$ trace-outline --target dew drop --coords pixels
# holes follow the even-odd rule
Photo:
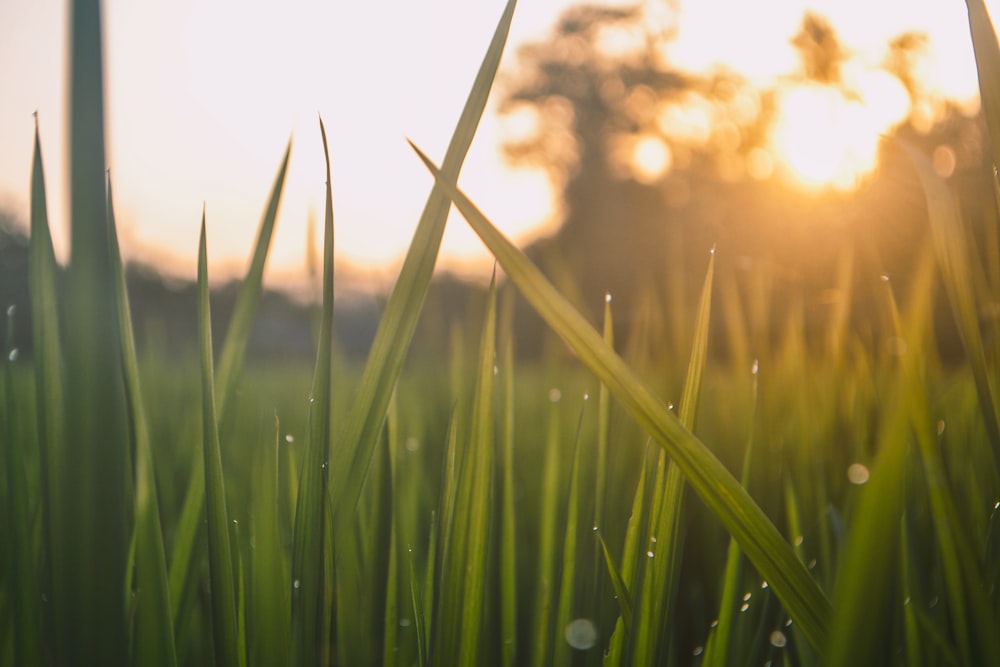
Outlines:
[[[942,419],[938,421],[937,426],[937,433],[939,436],[944,434],[945,429],[946,425],[944,420]]]
[[[698,646],[694,648],[692,652],[693,656],[701,656],[704,650],[703,646]]]
[[[401,618],[399,621],[399,626],[405,628],[410,627],[411,623],[410,619],[406,618]]]
[[[650,541],[651,543],[655,543],[657,542],[657,538],[654,536],[650,536]]]
[[[557,388],[553,388],[549,390],[548,397],[550,402],[555,403],[559,402],[562,396],[561,391]]]
[[[589,401],[590,396],[589,393],[584,393],[583,398],[584,401]]]
[[[284,438],[286,443],[290,444],[295,442],[295,439],[293,435],[289,433],[290,434],[286,434]]]
[[[654,553],[652,550],[648,550],[646,554],[648,558],[653,558],[655,554]]]
[[[794,538],[793,543],[796,546],[800,546],[802,545],[804,540],[803,536],[799,535]]]
[[[667,407],[669,411],[673,412],[675,409],[675,407],[673,403],[671,402],[672,403],[668,403]]]
[[[297,590],[301,587],[301,583],[299,579],[295,579],[294,581],[293,579],[293,588]]]
[[[880,280],[885,283],[886,283],[890,282],[890,278],[887,274],[883,274],[880,276]]]
[[[814,569],[817,563],[816,559],[814,558],[808,562],[807,566],[810,570]]]
[[[715,628],[718,626],[719,622],[719,620],[718,619],[714,619],[710,624],[710,628]]]
[[[995,502],[994,507],[995,510],[1000,509],[1000,500],[999,500]]]
[[[863,485],[869,481],[870,474],[867,467],[859,463],[852,463],[847,470],[847,477],[852,484],[859,485]]]
[[[752,595],[750,592],[747,592],[743,597],[743,601],[746,602],[747,602],[751,599]]]
[[[19,354],[19,350],[16,348],[12,348],[8,355],[8,359],[10,362],[14,362],[18,360]]]
[[[934,595],[929,601],[928,604],[928,608],[933,608],[938,604],[939,600],[938,596]]]
[[[499,374],[499,370],[498,366],[494,365],[493,368],[493,372],[494,376],[500,375]]]
[[[793,620],[790,618],[786,621],[785,626],[786,627],[791,627],[793,623]]]
[[[598,637],[597,629],[591,619],[581,618],[573,620],[565,626],[564,637],[567,643],[575,649],[582,650],[586,650],[591,648],[596,644]]]
[[[311,395],[310,394],[308,401],[310,404],[314,404],[315,402],[315,396]]]
[[[759,371],[759,361],[755,359],[752,364],[751,369],[752,376],[753,375],[758,375]]]
[[[605,296],[605,302],[607,303],[611,303],[612,301],[612,296],[610,293],[606,293]]]
[[[710,255],[715,255],[717,250],[716,244],[713,244],[713,245],[710,250]]]
[[[787,638],[785,634],[779,630],[776,630],[771,633],[769,637],[769,641],[771,645],[777,648],[784,648],[787,644]]]
[[[409,436],[406,440],[404,444],[406,450],[410,452],[414,452],[418,451],[420,447],[420,443],[419,439],[413,436]]]
[[[597,524],[594,524],[592,528],[594,533],[598,532],[599,528]]]
[[[760,587],[762,589],[767,589],[769,586],[767,581],[765,580],[761,582]]]
[[[8,318],[10,318],[14,317],[16,310],[16,309],[15,305],[11,304],[6,310],[6,314]]]
[[[743,603],[740,608],[740,612],[743,613],[749,610],[749,604],[747,603]]]
[[[910,604],[911,600],[910,596],[906,596],[903,602],[903,606],[906,606]]]

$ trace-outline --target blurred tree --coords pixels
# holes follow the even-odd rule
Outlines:
[[[686,355],[696,297],[711,248],[717,242],[719,279],[738,287],[747,311],[753,298],[749,276],[764,274],[781,298],[770,310],[777,323],[758,322],[755,346],[765,349],[770,330],[786,316],[782,309],[800,301],[806,305],[806,326],[821,332],[842,295],[833,290],[838,262],[847,250],[857,251],[850,304],[857,312],[870,310],[879,274],[899,276],[910,271],[915,245],[926,224],[923,196],[907,161],[888,143],[879,152],[878,168],[852,187],[803,187],[780,162],[775,137],[790,112],[781,108],[789,92],[825,95],[844,105],[868,103],[866,82],[875,81],[881,92],[894,93],[899,118],[886,122],[933,154],[939,172],[956,180],[982,172],[979,122],[947,100],[933,98],[921,86],[918,72],[927,39],[917,33],[902,34],[887,45],[883,64],[860,83],[844,75],[852,56],[825,18],[807,13],[791,43],[799,55],[799,68],[762,90],[731,71],[683,72],[670,65],[669,50],[676,26],[651,28],[643,9],[584,6],[566,10],[546,40],[521,47],[517,65],[501,81],[501,109],[512,131],[504,150],[511,163],[544,167],[558,198],[561,225],[556,233],[527,250],[570,298],[596,319],[605,292],[612,292],[624,333],[644,302],[654,303],[653,333],[667,335],[668,351]],[[982,183],[971,176],[970,190],[982,195]]]

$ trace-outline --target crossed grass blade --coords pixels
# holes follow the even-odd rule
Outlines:
[[[679,465],[694,489],[738,542],[813,645],[824,646],[831,613],[829,601],[766,515],[713,454],[672,415],[622,360],[608,347],[585,319],[569,305],[531,262],[498,231],[495,227],[417,147],[412,146],[424,163],[529,302],[601,381],[606,382],[611,392]]]
[[[337,464],[333,467],[331,488],[337,533],[353,516],[384,418],[390,396],[396,384],[432,275],[451,202],[442,187],[435,185],[425,206],[398,278],[378,327],[354,402],[347,417],[345,430],[338,439]],[[445,155],[443,169],[449,178],[456,179],[474,136],[496,74],[517,0],[509,0],[502,15],[475,80]]]
[[[675,462],[669,461],[663,486],[654,490],[654,510],[650,520],[650,540],[649,553],[657,557],[643,560],[644,580],[646,584],[636,595],[636,630],[633,645],[633,655],[637,664],[651,664],[655,661],[674,602],[677,578],[680,571],[683,534],[682,513],[684,486],[683,474]],[[714,248],[711,253],[697,312],[691,353],[681,398],[679,417],[681,424],[689,430],[693,430],[699,393],[707,354],[715,260]]]

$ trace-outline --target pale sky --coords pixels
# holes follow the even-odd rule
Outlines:
[[[108,155],[124,252],[132,257],[169,259],[180,274],[193,277],[202,204],[206,204],[210,254],[215,275],[243,270],[286,142],[294,135],[291,164],[269,266],[271,282],[304,275],[307,219],[322,220],[325,176],[316,113],[323,115],[330,141],[338,259],[391,272],[406,250],[432,181],[405,142],[407,136],[440,161],[503,5],[503,0],[385,0],[381,2],[182,0],[167,3],[109,0],[104,4]],[[848,49],[878,58],[889,36],[911,29],[927,31],[935,58],[925,78],[941,93],[963,100],[975,96],[976,80],[964,1],[954,0],[679,0],[679,40],[670,47],[672,63],[695,71],[721,63],[764,84],[794,68],[794,53],[788,43],[808,7],[829,18]],[[0,0],[0,204],[27,219],[34,111],[38,110],[53,229],[59,255],[65,257],[64,153],[65,61],[68,3],[63,0]],[[548,184],[540,173],[506,169],[499,155],[501,124],[488,108],[461,177],[461,185],[496,223],[516,240],[527,240],[554,223]],[[570,0],[520,0],[501,70],[514,66],[517,45],[543,37]],[[488,255],[458,216],[451,216],[441,256],[446,267],[480,264]]]

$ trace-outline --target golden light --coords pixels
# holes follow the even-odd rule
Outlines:
[[[645,135],[636,140],[632,148],[631,160],[633,175],[638,181],[646,184],[654,182],[662,177],[669,169],[672,163],[672,157],[669,146],[660,138],[652,135]]]
[[[777,115],[770,142],[773,156],[784,171],[805,186],[818,189],[828,187],[843,190],[851,189],[876,167],[880,138],[905,119],[910,111],[909,98],[901,83],[886,72],[859,71],[844,79],[854,85],[847,89],[805,83],[787,86],[779,95],[776,102]]]

